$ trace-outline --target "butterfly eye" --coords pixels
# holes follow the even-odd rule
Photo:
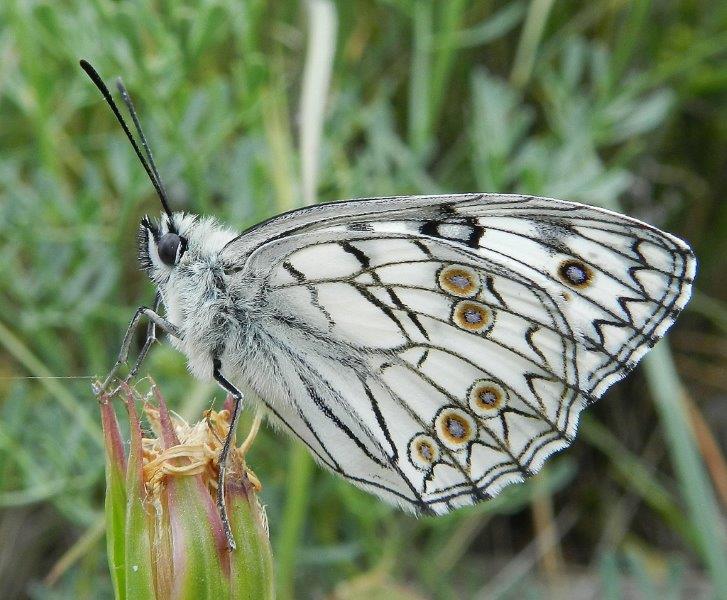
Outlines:
[[[178,262],[182,255],[186,246],[186,240],[175,233],[170,232],[163,235],[160,239],[157,245],[157,251],[160,259],[168,266],[175,266]]]

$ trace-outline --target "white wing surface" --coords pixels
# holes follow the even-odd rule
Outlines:
[[[600,209],[562,201],[532,197],[481,194],[473,195],[375,199],[317,206],[282,215],[237,237],[223,250],[230,278],[254,290],[256,367],[245,366],[236,378],[255,388],[277,421],[304,442],[321,464],[367,490],[417,512],[440,513],[493,496],[503,487],[538,471],[548,456],[573,442],[581,410],[627,373],[667,330],[689,298],[696,259],[685,242],[637,220]],[[234,364],[235,348],[227,348],[228,364]]]

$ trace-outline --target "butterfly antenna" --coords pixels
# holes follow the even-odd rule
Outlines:
[[[136,128],[141,138],[143,146],[149,158],[149,162],[144,156],[112,97],[108,89],[95,69],[87,61],[82,59],[80,65],[101,93],[117,119],[151,181],[160,199],[164,210],[170,219],[170,227],[172,215],[166,194],[160,179],[134,109],[122,83],[119,87],[125,103],[129,109]]]
[[[131,98],[120,77],[116,81],[117,88],[130,114],[137,133],[139,137],[149,165],[163,197],[166,202],[163,201],[166,210],[168,199],[164,185],[158,171],[149,145],[145,136],[137,113]]]

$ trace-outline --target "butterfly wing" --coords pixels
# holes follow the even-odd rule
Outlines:
[[[581,410],[627,373],[666,331],[688,299],[695,268],[694,256],[684,242],[639,221],[600,209],[550,199],[503,195],[467,195],[381,199],[325,205],[288,213],[254,229],[230,243],[222,254],[238,277],[252,285],[259,312],[256,347],[267,368],[263,374],[241,365],[241,378],[254,387],[279,422],[307,444],[319,462],[363,488],[413,510],[440,513],[493,496],[503,487],[537,471],[549,455],[573,442]]]

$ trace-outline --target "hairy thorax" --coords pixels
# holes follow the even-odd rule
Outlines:
[[[196,377],[206,379],[212,376],[213,362],[224,350],[225,340],[229,338],[231,327],[240,327],[229,319],[237,304],[228,287],[225,274],[219,265],[213,260],[195,260],[186,265],[182,265],[172,273],[166,285],[160,287],[168,319],[180,329],[181,339],[173,339],[173,345],[187,356],[189,369]]]
[[[188,264],[180,265],[160,288],[168,319],[180,329],[181,338],[172,340],[173,345],[187,356],[189,371],[198,378],[209,379],[212,375],[214,359],[218,359],[222,366],[222,372],[231,379],[236,379],[235,375],[242,376],[251,365],[259,365],[265,358],[259,355],[260,347],[259,341],[269,321],[270,312],[275,309],[263,301],[265,290],[260,285],[261,277],[244,277],[239,273],[229,274],[215,256],[190,260]]]

